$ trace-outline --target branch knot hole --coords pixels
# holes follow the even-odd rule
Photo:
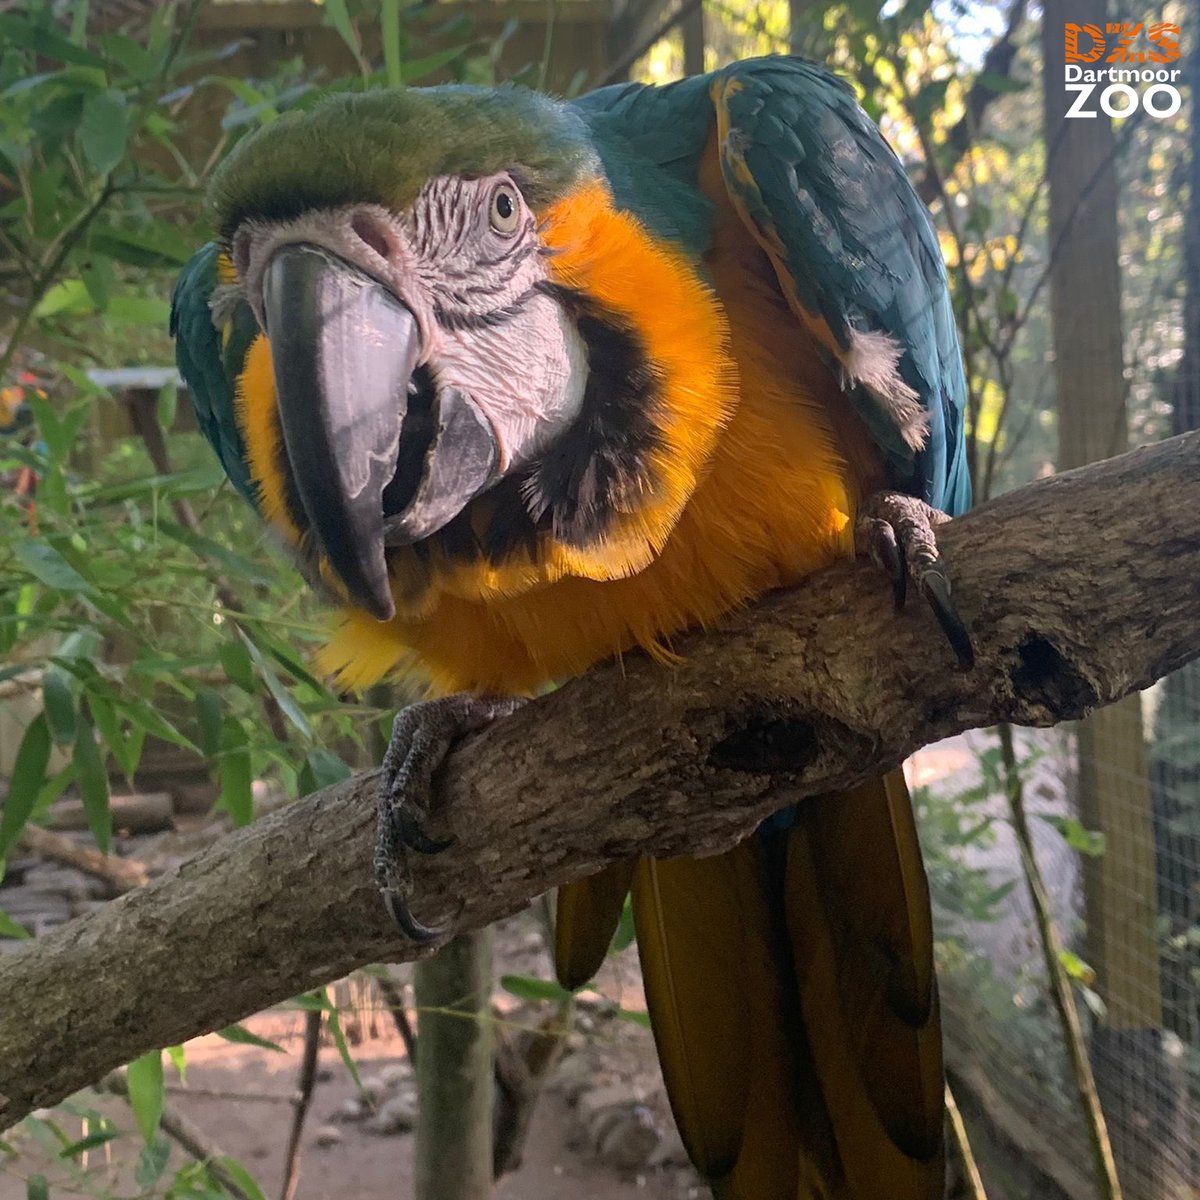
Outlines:
[[[709,766],[754,774],[798,774],[816,759],[820,748],[816,724],[806,716],[787,712],[774,705],[762,705],[728,715],[729,732],[711,748],[708,758]]]
[[[1030,633],[1016,648],[1018,664],[1011,674],[1012,684],[1019,702],[1045,710],[1055,721],[1079,717],[1096,706],[1099,697],[1095,688],[1051,640],[1040,633]]]

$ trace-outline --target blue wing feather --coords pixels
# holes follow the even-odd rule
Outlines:
[[[883,452],[894,484],[953,514],[970,507],[963,424],[966,384],[944,266],[934,227],[893,151],[857,103],[849,86],[822,66],[795,58],[771,57],[738,62],[720,71],[662,87],[623,83],[591,93],[574,102],[587,122],[617,202],[637,214],[654,232],[680,244],[699,260],[710,238],[712,211],[698,188],[697,171],[721,104],[727,124],[723,153],[746,171],[742,176],[726,162],[726,184],[752,230],[770,247],[790,300],[846,350],[854,332],[888,334],[900,352],[897,370],[927,414],[928,434],[923,449],[913,450],[893,416],[863,387],[848,385],[847,392]]]
[[[806,314],[824,323],[839,348],[847,349],[854,333],[886,333],[901,352],[896,368],[925,411],[929,430],[923,448],[914,452],[889,414],[862,386],[848,388],[849,395],[883,450],[894,482],[950,513],[962,512],[971,503],[963,425],[966,384],[945,269],[933,224],[893,151],[857,103],[848,85],[820,66],[795,58],[766,58],[735,64],[714,76],[726,109],[725,152],[732,150],[750,172],[749,180],[728,169],[725,180],[760,235],[777,245],[793,296]]]
[[[177,364],[191,398],[199,427],[217,453],[232,484],[253,506],[254,502],[253,485],[248,472],[244,442],[235,416],[235,383],[246,352],[257,329],[251,309],[242,303],[232,313],[224,330],[215,327],[209,302],[218,283],[219,246],[209,242],[185,265],[172,295],[170,331],[175,340]]]

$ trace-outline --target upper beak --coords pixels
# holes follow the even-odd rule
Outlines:
[[[292,483],[320,547],[351,599],[382,621],[395,615],[385,555],[385,517],[389,544],[427,536],[449,521],[492,479],[498,455],[490,428],[469,402],[453,391],[435,401],[436,416],[430,431],[430,413],[416,414],[406,430],[411,381],[421,347],[415,315],[388,289],[351,264],[312,244],[291,244],[275,252],[263,275],[263,315],[271,350],[284,444]],[[397,513],[395,496],[409,498]]]

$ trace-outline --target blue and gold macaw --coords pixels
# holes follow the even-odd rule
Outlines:
[[[933,527],[970,501],[963,440],[964,376],[938,240],[898,161],[842,81],[808,61],[763,57],[665,87],[619,84],[565,104],[519,88],[441,87],[341,95],[270,125],[237,147],[211,186],[221,239],[199,251],[176,288],[172,328],[200,421],[235,484],[291,545],[304,571],[343,611],[323,664],[356,687],[398,670],[418,670],[441,697],[401,713],[387,757],[376,869],[390,909],[411,938],[434,938],[406,904],[405,853],[437,851],[424,821],[433,770],[455,737],[546,685],[635,646],[665,658],[672,634],[712,623],[734,607],[865,547],[891,574],[899,603],[909,578],[919,586],[964,663],[971,649],[937,557]],[[943,1074],[927,888],[904,780],[896,773],[774,817],[755,836],[721,857],[618,865],[561,893],[556,934],[559,976],[572,988],[587,982],[603,958],[630,887],[652,1023],[670,1099],[690,1156],[723,1200],[941,1200]]]

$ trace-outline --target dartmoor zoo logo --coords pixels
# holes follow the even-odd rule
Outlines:
[[[1180,59],[1179,25],[1163,22],[1147,25],[1141,23],[1065,24],[1065,88],[1076,95],[1065,116],[1071,118],[1095,118],[1097,107],[1111,117],[1131,116],[1141,106],[1150,117],[1162,119],[1175,115],[1181,107],[1181,94],[1177,85],[1182,73],[1175,65]]]

